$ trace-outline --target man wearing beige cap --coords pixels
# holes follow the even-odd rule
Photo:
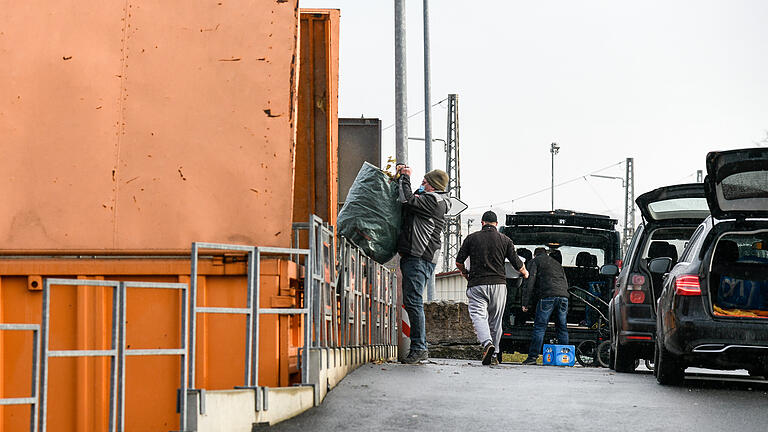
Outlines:
[[[403,204],[402,224],[398,239],[398,251],[401,256],[400,265],[403,277],[402,286],[404,306],[410,320],[410,352],[402,361],[407,364],[417,363],[428,358],[423,305],[423,289],[434,272],[441,245],[442,232],[445,225],[444,217],[450,208],[450,199],[445,191],[449,179],[445,171],[436,169],[427,173],[416,191],[412,192],[410,180],[411,169],[404,165],[398,165],[397,170],[399,175],[398,184],[399,201]]]

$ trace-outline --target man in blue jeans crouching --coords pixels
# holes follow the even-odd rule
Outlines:
[[[556,336],[559,344],[567,345],[569,340],[567,329],[567,323],[568,301],[569,297],[567,280],[561,263],[562,257],[559,251],[555,250],[548,255],[543,248],[536,248],[535,256],[528,267],[529,277],[523,288],[522,303],[522,312],[527,312],[533,306],[529,304],[534,297],[539,299],[536,309],[532,337],[527,358],[523,361],[524,365],[536,364],[537,359],[542,350],[543,340],[548,322],[553,313],[556,329]]]

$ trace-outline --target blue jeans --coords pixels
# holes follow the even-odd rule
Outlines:
[[[427,350],[425,327],[425,321],[423,305],[423,290],[435,269],[435,264],[417,257],[407,256],[401,258],[400,263],[401,270],[403,277],[402,285],[403,301],[404,306],[409,318],[410,324],[410,351]]]
[[[528,355],[530,357],[536,358],[542,351],[543,340],[549,319],[553,312],[556,329],[556,336],[558,340],[558,344],[567,345],[569,341],[567,330],[568,297],[548,297],[540,299],[537,305],[531,342]]]

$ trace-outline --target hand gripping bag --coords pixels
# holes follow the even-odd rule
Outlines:
[[[338,233],[360,248],[370,257],[379,263],[383,264],[389,261],[397,252],[397,238],[401,223],[401,205],[398,201],[397,190],[397,184],[384,172],[370,163],[365,162],[358,173],[349,191],[345,202],[338,216],[337,223]]]

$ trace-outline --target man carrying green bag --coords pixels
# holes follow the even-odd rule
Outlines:
[[[412,191],[410,181],[411,169],[404,165],[398,165],[397,170],[399,176],[397,185],[398,197],[402,207],[402,223],[397,244],[397,249],[401,256],[400,265],[403,277],[402,283],[403,303],[410,322],[410,353],[401,361],[409,365],[428,359],[423,304],[423,289],[434,272],[441,245],[442,232],[445,225],[445,215],[451,207],[450,199],[445,191],[449,179],[446,172],[438,169],[428,172],[415,192]]]

